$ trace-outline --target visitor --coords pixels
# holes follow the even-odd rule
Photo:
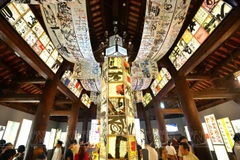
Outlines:
[[[0,139],[0,155],[1,155],[3,148],[6,142],[3,138],[1,141]]]
[[[79,150],[80,146],[77,142],[77,140],[75,138],[73,148],[72,149],[73,155],[77,154]]]
[[[235,133],[234,138],[233,136],[234,143],[235,141],[233,149],[235,156],[236,160],[240,160],[240,133]]]
[[[58,139],[56,146],[55,148],[54,146],[53,153],[52,160],[61,160],[62,159],[63,151],[63,147],[62,146],[63,142],[59,140]]]
[[[177,160],[176,150],[175,149],[172,145],[172,140],[170,140],[169,139],[168,144],[166,147],[168,157],[172,160]]]
[[[19,152],[15,155],[15,159],[13,160],[23,160],[24,157],[25,147],[24,145],[20,145],[17,150]]]
[[[166,148],[162,147],[160,147],[159,151],[160,159],[158,160],[168,160],[167,152]]]
[[[33,152],[36,157],[36,160],[47,160],[47,158],[45,152],[46,148],[45,150],[45,145],[43,144],[36,144],[34,147],[34,151]]]
[[[74,156],[72,150],[72,149],[74,145],[74,141],[70,141],[70,143],[65,155],[65,160],[75,160],[73,158]]]
[[[79,150],[78,155],[77,153],[74,157],[74,160],[89,160],[89,156],[87,152],[87,146],[83,145],[81,145]]]
[[[183,156],[182,155],[183,160],[199,160],[191,151],[190,153],[190,149],[189,144],[185,142],[181,142],[179,146],[179,149]]]
[[[141,157],[142,153],[142,148],[137,142],[137,149],[138,159],[141,160],[141,159],[142,155]]]
[[[191,146],[188,142],[187,138],[185,136],[181,136],[179,140],[180,143],[185,142],[183,143],[187,143],[190,149],[190,152],[193,153],[192,147]],[[183,160],[183,156],[179,148],[178,151],[179,160]]]
[[[149,150],[148,151],[148,159],[151,160],[158,160],[158,154],[156,150],[154,150],[156,149],[147,144],[145,144],[145,149]]]
[[[4,150],[6,151],[1,155],[0,160],[13,160],[14,156],[16,153],[15,149],[6,149],[8,150]]]

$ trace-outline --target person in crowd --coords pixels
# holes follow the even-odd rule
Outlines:
[[[6,142],[3,138],[1,141],[0,139],[0,156],[2,152],[2,150]]]
[[[185,142],[183,143],[187,143],[190,149],[190,152],[193,153],[193,151],[191,146],[188,142],[187,138],[185,136],[181,136],[179,140],[180,143]],[[179,160],[183,160],[183,156],[179,148],[178,152]]]
[[[45,153],[46,148],[44,144],[36,144],[34,147],[34,149],[33,154],[36,156],[36,160],[47,160],[47,157]]]
[[[190,148],[188,143],[184,142],[181,142],[179,146],[179,149],[183,156],[183,158],[182,156],[183,160],[199,160],[191,151],[190,153]]]
[[[141,151],[142,153],[142,148],[137,142],[137,149],[138,159],[141,160],[142,155],[141,157],[142,154]]]
[[[79,150],[78,155],[77,153],[74,157],[74,160],[89,160],[89,156],[87,152],[87,146],[85,145],[81,145]]]
[[[15,155],[15,159],[13,160],[23,160],[24,157],[25,147],[24,145],[20,145],[17,150],[19,152]]]
[[[80,146],[77,142],[77,140],[75,138],[73,148],[72,149],[73,155],[77,154],[79,150]]]
[[[169,139],[168,144],[166,147],[167,152],[168,156],[171,160],[177,160],[176,150],[175,149],[172,145],[172,140],[170,140]]]
[[[61,160],[62,159],[63,151],[62,144],[64,143],[62,141],[58,140],[56,146],[53,151],[53,153],[52,160]]]
[[[235,157],[236,160],[240,160],[240,133],[235,133],[234,138],[233,136],[234,143],[235,141],[234,145],[233,150]]]
[[[2,155],[1,154],[0,160],[13,160],[14,156],[16,153],[17,152],[13,149],[7,149],[7,151],[6,149]]]
[[[75,160],[73,159],[74,157],[72,150],[72,149],[74,145],[74,141],[70,141],[70,143],[67,151],[66,152],[65,156],[65,160]]]
[[[81,137],[79,140],[79,149],[80,147],[80,146],[84,144],[84,141]]]
[[[158,154],[156,150],[154,150],[156,149],[152,147],[148,144],[145,144],[145,149],[149,150],[148,151],[148,154],[149,160],[151,159],[154,160],[158,160]]]
[[[166,148],[162,147],[160,147],[159,151],[160,155],[159,153],[160,157],[160,159],[158,160],[168,160],[168,157]]]

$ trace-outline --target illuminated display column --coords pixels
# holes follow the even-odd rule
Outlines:
[[[137,159],[137,151],[136,144],[134,118],[135,114],[135,110],[133,106],[133,97],[131,83],[130,74],[130,70],[128,62],[122,57],[106,57],[102,68],[103,72],[102,81],[101,106],[101,116],[99,117],[101,122],[100,141],[101,148],[100,151],[100,159],[130,159],[132,160]]]

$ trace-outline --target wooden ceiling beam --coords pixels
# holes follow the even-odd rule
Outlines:
[[[41,95],[29,94],[8,94],[6,95],[0,95],[0,102],[19,103],[39,103],[41,98]],[[54,104],[57,105],[68,104],[72,104],[72,101],[68,99],[55,99],[55,100]]]
[[[0,28],[0,38],[8,44],[8,46],[9,46],[20,55],[22,59],[23,59],[33,68],[43,77],[46,79],[53,79],[54,75],[54,74],[48,67],[38,56],[31,48],[31,47],[26,44],[26,43],[22,38],[13,28],[6,20],[2,15],[0,15],[0,19],[1,23]]]
[[[226,90],[222,90],[218,89],[220,90],[207,90],[195,92],[192,92],[193,98],[196,99],[219,99],[228,98],[232,98],[236,96],[239,96],[240,94],[240,92]]]
[[[71,112],[72,111],[62,110],[53,110],[52,112],[51,110],[50,116],[70,116]]]
[[[211,78],[211,75],[203,74],[190,74],[186,76],[187,81],[194,81],[207,80],[211,80],[212,76]]]
[[[181,108],[169,108],[168,109],[164,109],[160,110],[162,111],[164,115],[169,114],[183,114],[183,112]]]
[[[23,78],[19,80],[19,83],[24,84],[43,84],[47,81],[43,78]]]
[[[229,100],[223,99],[219,99],[217,100],[211,101],[210,103],[197,107],[198,111],[201,111],[215,106],[223,103]]]
[[[228,57],[221,62],[215,67],[213,69],[211,72],[212,72],[212,75],[216,75],[218,74],[218,70],[220,69],[228,63],[230,62],[235,63],[233,64],[238,66],[236,67],[240,67],[234,62],[234,58],[235,60],[239,55],[240,57],[240,48],[236,48],[233,52],[228,55]]]

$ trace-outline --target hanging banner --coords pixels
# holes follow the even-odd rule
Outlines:
[[[158,67],[156,62],[149,60],[143,60],[145,61],[133,62],[131,69],[131,78],[133,79],[146,78],[150,78],[152,79],[157,77],[158,73]]]
[[[206,125],[208,129],[209,134],[213,144],[223,144],[223,141],[218,127],[214,114],[209,115],[205,116],[204,117],[206,124]]]
[[[41,9],[46,27],[50,36],[58,50],[67,60],[74,63],[78,63],[84,60],[93,61],[91,62],[97,63],[93,55],[90,40],[88,28],[87,16],[86,9],[86,5],[84,0],[80,0],[76,2],[71,2],[53,3],[53,1],[47,1],[41,5]]]
[[[131,83],[132,81],[132,90],[137,91],[147,89],[151,83],[152,79],[147,78],[144,78],[140,79],[132,79]]]
[[[99,63],[94,63],[90,61],[91,62],[87,61],[82,61],[81,63],[77,63],[74,65],[73,74],[74,78],[81,79],[99,79],[101,74],[101,69]]]
[[[61,78],[62,83],[68,88],[78,97],[79,97],[81,93],[83,88],[82,87],[80,83],[79,81],[78,83],[78,80],[72,77],[72,72],[68,70],[66,71],[65,72]]]
[[[178,0],[168,0],[164,1],[160,0],[148,0],[146,4],[146,9],[144,26],[142,38],[140,48],[137,56],[135,61],[139,61],[145,59],[153,59],[157,61],[165,55],[172,45],[182,26],[184,20],[187,13],[188,7],[191,1],[189,0],[184,0],[186,1],[181,0],[177,1]]]
[[[88,108],[90,108],[91,102],[91,101],[88,95],[87,94],[83,94],[81,98],[81,102]]]
[[[220,119],[217,120],[217,121],[219,128],[220,131],[223,138],[223,140],[225,144],[227,151],[228,152],[232,152],[232,148],[234,144],[233,138],[235,133],[232,126],[230,121],[228,117]]]

